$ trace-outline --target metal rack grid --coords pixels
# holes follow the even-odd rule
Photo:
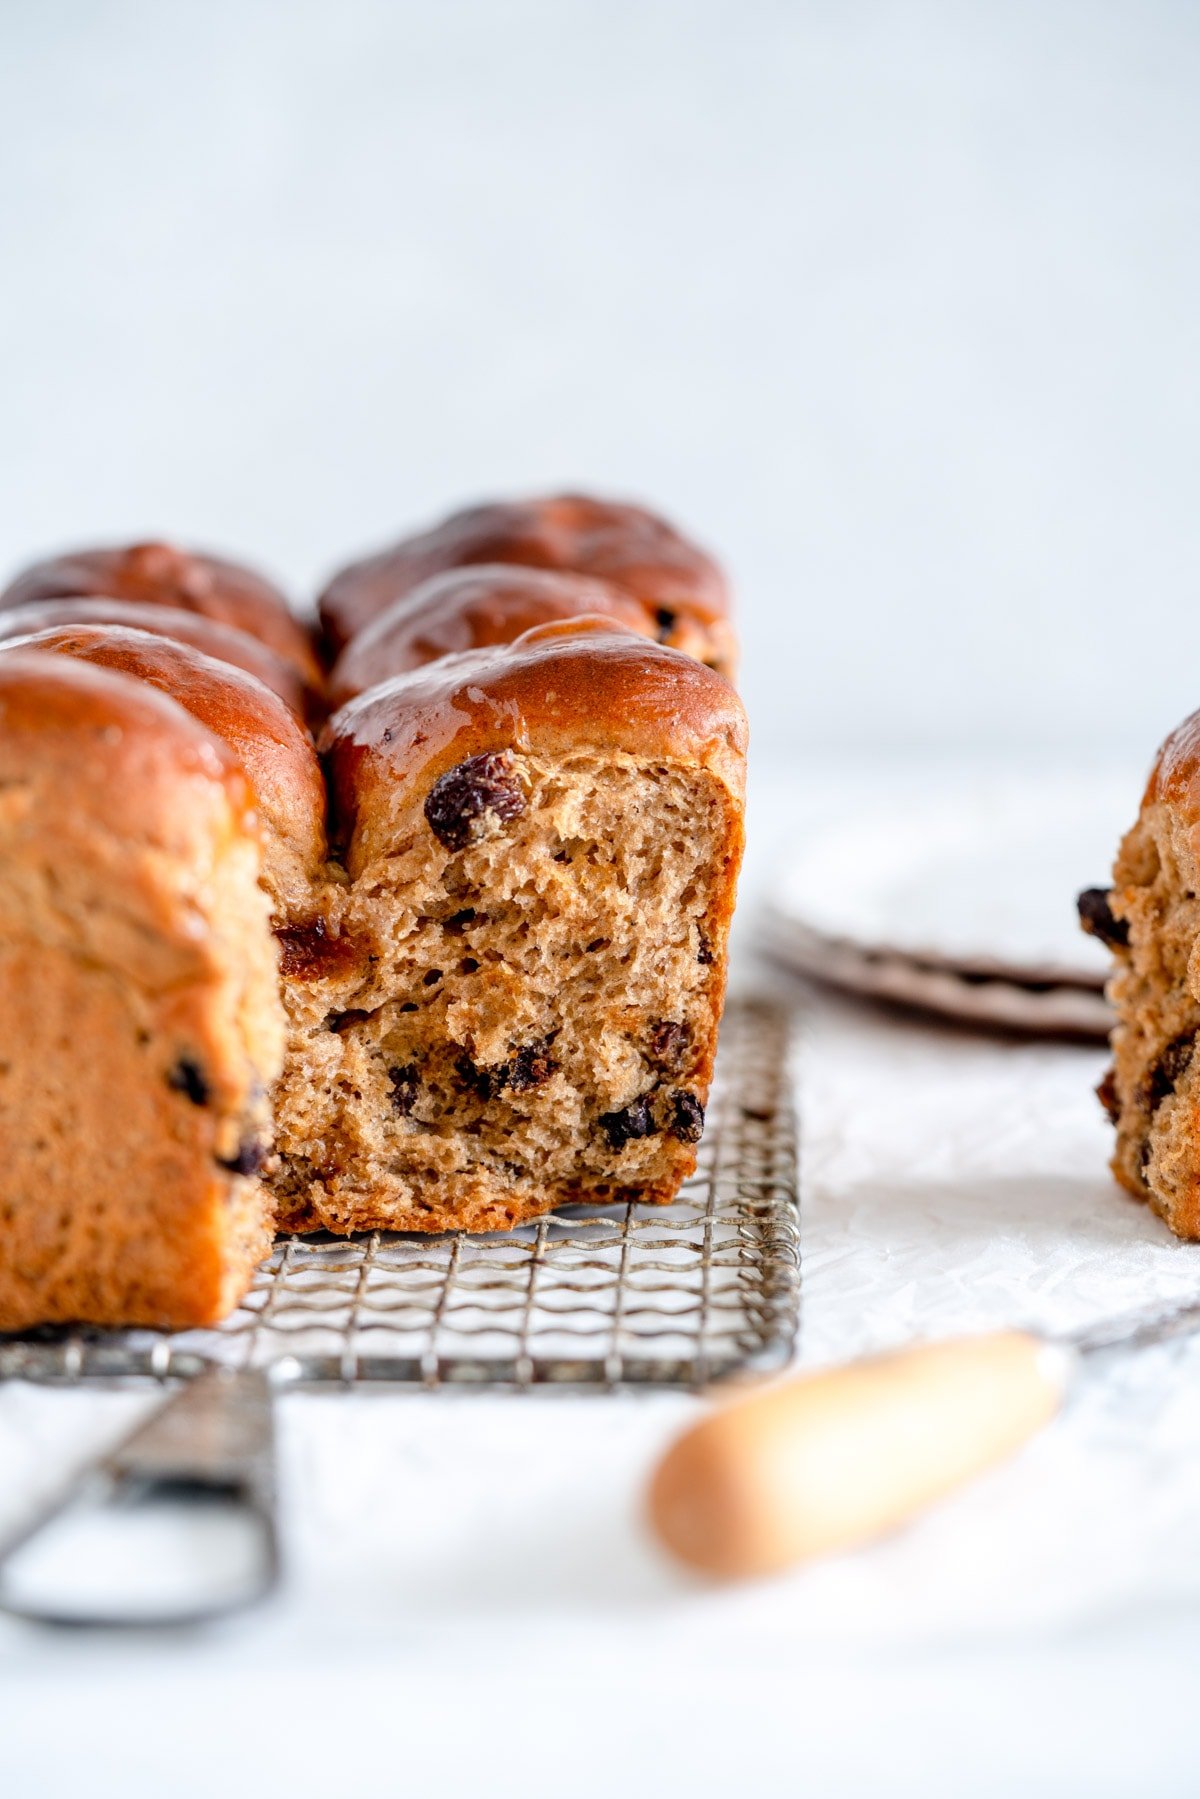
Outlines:
[[[753,999],[729,1004],[697,1171],[670,1206],[573,1207],[509,1233],[280,1238],[238,1311],[219,1329],[181,1332],[69,1330],[0,1339],[0,1375],[46,1381],[190,1378],[212,1366],[267,1366],[280,1383],[311,1386],[383,1383],[425,1387],[571,1387],[603,1390],[629,1384],[690,1387],[773,1371],[788,1361],[796,1335],[800,1280],[796,1129],[790,1074],[790,1020],[782,1009]]]

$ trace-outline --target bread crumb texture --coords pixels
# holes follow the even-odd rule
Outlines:
[[[740,811],[720,779],[694,767],[591,754],[549,759],[513,754],[475,758],[486,769],[453,769],[394,817],[390,840],[350,885],[330,889],[328,918],[305,977],[290,979],[290,1051],[277,1095],[279,1221],[288,1228],[500,1229],[571,1200],[667,1199],[694,1167],[722,1002],[725,946],[741,844]],[[487,805],[472,811],[472,775],[485,779]]]

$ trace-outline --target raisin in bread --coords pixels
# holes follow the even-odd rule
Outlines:
[[[111,602],[112,618],[50,610],[81,601],[25,601],[21,618],[50,628],[0,640],[0,676],[31,682],[53,731],[0,721],[0,739],[35,772],[44,819],[76,818],[75,761],[89,764],[77,829],[32,831],[0,844],[0,872],[20,888],[21,857],[40,856],[40,900],[5,904],[0,929],[16,989],[42,956],[37,905],[77,886],[85,826],[108,846],[79,905],[82,919],[126,916],[126,881],[152,841],[180,882],[196,881],[191,911],[160,904],[147,942],[191,937],[199,959],[184,1030],[150,1018],[133,1057],[118,1013],[143,1005],[131,962],[90,946],[54,974],[63,1003],[22,1028],[0,1073],[0,1116],[35,1116],[36,1143],[55,1142],[64,1168],[41,1261],[30,1256],[43,1148],[0,1175],[0,1209],[26,1223],[0,1239],[0,1328],[61,1318],[174,1325],[216,1318],[238,1297],[276,1219],[288,1228],[496,1229],[572,1200],[669,1199],[695,1162],[723,998],[727,936],[742,845],[745,721],[738,698],[720,674],[648,635],[647,619],[618,591],[580,577],[509,569],[477,571],[483,586],[448,585],[443,642],[477,647],[437,652],[438,620],[422,599],[424,644],[393,679],[372,681],[327,722],[318,752],[295,707],[247,668],[240,625],[170,636],[167,598]],[[212,761],[207,812],[182,777],[174,801],[143,744],[138,702],[184,746],[205,745]],[[109,1034],[121,1069],[109,1109],[74,1088],[69,1019],[85,1017],[97,981],[115,1012],[87,1024],[86,1054],[98,1070]],[[172,1207],[196,1200],[211,1235],[160,1242]],[[70,1273],[76,1241],[105,1236],[104,1271]],[[124,1200],[102,1178],[73,1203],[80,1179],[95,1165],[122,1169]],[[203,1021],[243,1004],[243,1045]],[[104,694],[113,721],[99,726],[79,694]],[[233,782],[240,796],[236,824],[216,799]],[[154,630],[128,621],[128,606],[156,613]],[[155,1276],[127,1253],[135,1229]],[[39,1079],[47,1096],[43,1111],[28,1111]],[[73,748],[61,736],[79,709]]]
[[[1200,1017],[1200,714],[1196,714],[1167,739],[1153,767],[1137,820],[1119,847],[1111,889],[1090,889],[1079,897],[1082,926],[1112,949],[1116,965],[1107,989],[1118,1020],[1112,1034],[1113,1064],[1097,1091],[1117,1130],[1112,1172],[1129,1193],[1149,1203],[1181,1238],[1200,1238],[1200,1059],[1195,1053]]]

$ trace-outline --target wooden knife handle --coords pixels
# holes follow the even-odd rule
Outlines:
[[[762,1575],[815,1556],[854,1547],[898,1527],[934,1501],[1012,1453],[1057,1414],[1071,1366],[1067,1355],[1032,1335],[1014,1331],[925,1344],[795,1379],[719,1408],[685,1433],[668,1451],[652,1479],[648,1508],[654,1533],[675,1556],[708,1573],[726,1577]]]

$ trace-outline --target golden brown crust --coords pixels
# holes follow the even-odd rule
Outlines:
[[[205,616],[178,608],[98,597],[87,597],[37,602],[0,613],[0,643],[63,626],[108,625],[143,631],[179,642],[252,675],[274,692],[301,718],[309,715],[312,698],[296,669],[258,639],[246,631]]]
[[[508,644],[537,626],[584,616],[604,617],[643,637],[657,639],[658,628],[648,608],[618,587],[583,576],[503,565],[479,565],[433,577],[390,606],[349,641],[330,674],[328,692],[330,708],[335,709],[371,687],[449,655]]]
[[[659,618],[665,641],[672,642],[677,616],[705,628],[712,640],[711,663],[731,673],[735,649],[728,624],[729,591],[719,566],[664,519],[642,507],[577,495],[562,495],[522,502],[479,505],[453,514],[439,524],[380,553],[346,567],[333,577],[318,602],[327,651],[331,659],[370,621],[435,574],[480,563],[503,563],[577,573],[608,581],[633,595]]]
[[[616,630],[604,620],[585,618],[531,631],[507,647],[448,657],[368,691],[333,715],[322,739],[333,818],[352,874],[372,855],[375,837],[390,828],[399,795],[430,788],[444,772],[476,756],[504,750],[554,755],[590,748],[610,754],[692,763],[715,773],[742,803],[747,731],[744,709],[734,689],[719,675],[681,653]]]
[[[48,765],[64,770],[72,766],[82,741],[106,744],[99,804],[111,813],[115,792],[136,792],[148,835],[165,837],[186,854],[188,821],[173,814],[179,772],[192,774],[205,782],[221,781],[244,829],[255,831],[255,800],[242,766],[227,748],[167,698],[130,679],[118,679],[100,669],[70,668],[18,645],[5,645],[0,664],[0,781],[7,776],[14,744],[25,759],[32,740],[39,740]],[[96,792],[92,761],[86,760],[78,767],[80,803]],[[164,788],[161,767],[164,762],[170,771],[170,782]]]
[[[288,707],[256,678],[176,641],[117,626],[64,626],[0,644],[0,658],[26,649],[66,656],[132,676],[166,693],[229,748],[248,778],[267,830],[265,871],[276,895],[298,897],[304,883],[315,878],[326,855],[324,821],[325,787],[311,740]]]
[[[235,1301],[267,1236],[258,1170],[270,1148],[271,1107],[280,1132],[268,1173],[291,1228],[500,1229],[569,1201],[668,1200],[694,1163],[723,999],[727,935],[743,841],[745,717],[736,693],[709,664],[732,664],[726,589],[717,566],[652,513],[573,497],[473,510],[333,582],[327,624],[396,601],[345,653],[333,678],[336,698],[355,693],[325,728],[325,774],[298,715],[316,667],[307,638],[274,589],[234,566],[157,545],[86,553],[29,569],[0,601],[0,859],[0,1006],[25,1048],[0,1110],[23,1122],[9,1186],[46,1195],[54,1252],[35,1254],[36,1207],[0,1255],[0,1328],[59,1318],[176,1324],[215,1320]],[[345,870],[326,860],[326,789],[345,851]],[[89,1074],[72,1088],[71,1019],[79,1019]],[[92,1179],[100,1210],[76,1207],[97,1154],[113,1175]],[[66,1122],[69,1154],[46,1156],[58,1119]],[[145,1245],[135,1278],[123,1272],[131,1237]],[[280,964],[260,883],[273,900]],[[280,1069],[284,1005],[291,1044]]]
[[[1164,742],[1158,752],[1148,780],[1142,803],[1142,811],[1163,802],[1172,806],[1186,826],[1193,829],[1200,824],[1200,711],[1189,716]]]
[[[17,651],[0,658],[0,1015],[4,1016],[6,1052],[0,1058],[0,1215],[4,1220],[0,1275],[0,1330],[58,1321],[171,1326],[216,1322],[236,1302],[269,1242],[269,1213],[259,1182],[241,1170],[269,1142],[265,1095],[281,1064],[282,1028],[265,896],[258,889],[259,830],[245,776],[229,751],[168,697],[121,674],[56,657]]]
[[[293,614],[284,595],[264,577],[236,563],[159,542],[147,542],[125,547],[88,549],[46,559],[23,569],[0,595],[0,611],[53,599],[98,596],[190,611],[244,631],[259,639],[292,666],[308,686],[315,688],[320,684],[320,669],[308,630]]]

